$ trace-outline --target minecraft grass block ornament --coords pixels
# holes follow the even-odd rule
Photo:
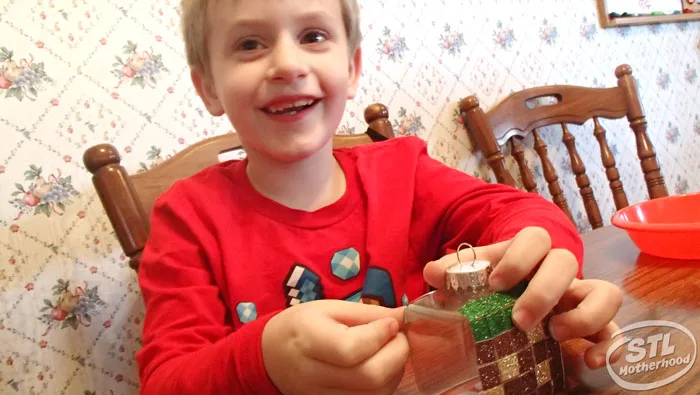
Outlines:
[[[512,321],[512,309],[517,298],[505,293],[494,293],[465,303],[459,310],[469,323],[475,343],[474,351],[483,395],[510,394],[551,394],[555,391],[562,391],[566,388],[560,345],[548,335],[544,325],[540,323],[531,331],[525,332],[515,327]]]
[[[519,329],[512,322],[512,309],[525,286],[516,287],[508,292],[495,292],[487,285],[491,267],[489,262],[477,260],[474,249],[464,242],[457,251],[457,263],[446,270],[446,290],[432,291],[410,304],[406,312],[407,333],[416,383],[420,394],[438,394],[455,387],[472,389],[473,393],[488,395],[550,394],[565,391],[565,375],[560,345],[550,335],[546,329],[551,314],[528,333]],[[473,261],[464,264],[459,257],[460,249],[466,244],[473,251]]]

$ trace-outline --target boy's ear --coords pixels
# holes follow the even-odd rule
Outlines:
[[[362,73],[362,54],[361,49],[359,46],[355,51],[351,60],[349,67],[349,73],[350,79],[348,89],[348,99],[352,99],[355,97],[357,90],[360,77]]]
[[[224,110],[222,105],[218,98],[211,78],[208,74],[203,72],[198,68],[193,68],[190,73],[193,84],[198,94],[199,95],[208,111],[214,116],[220,116],[224,114]]]

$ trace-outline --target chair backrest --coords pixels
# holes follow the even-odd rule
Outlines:
[[[83,158],[86,168],[91,172],[94,186],[125,254],[130,260],[129,264],[134,270],[138,270],[140,258],[149,234],[150,215],[155,199],[176,181],[193,175],[203,169],[219,162],[219,155],[243,149],[236,133],[229,133],[201,141],[187,148],[149,170],[130,175],[120,163],[120,157],[116,148],[108,143],[94,146],[85,151]],[[334,137],[334,147],[347,147],[379,141],[394,137],[393,129],[388,117],[387,108],[381,104],[374,104],[367,107],[364,114],[368,127],[365,133],[354,135],[338,135]]]
[[[614,119],[626,117],[635,136],[638,155],[650,198],[654,199],[668,195],[653,146],[646,132],[647,124],[639,99],[637,87],[629,64],[616,67],[617,87],[603,88],[593,88],[565,85],[555,85],[530,88],[512,94],[486,113],[480,107],[478,99],[472,95],[460,101],[460,113],[473,142],[483,154],[499,183],[515,186],[514,179],[505,167],[504,156],[500,148],[507,144],[519,168],[524,187],[531,192],[537,192],[537,186],[524,158],[524,152],[515,139],[524,137],[531,132],[534,138],[534,148],[540,158],[544,176],[553,200],[569,217],[574,222],[558,180],[558,176],[547,155],[547,146],[536,129],[550,125],[562,124],[562,140],[568,151],[572,168],[590,224],[594,229],[603,226],[601,215],[583,163],[576,149],[574,137],[567,128],[566,123],[581,125],[593,118],[595,136],[599,144],[601,157],[617,210],[629,205],[613,155],[608,145],[605,129],[599,124],[599,118]],[[544,101],[549,98],[549,103],[542,105],[532,104]]]

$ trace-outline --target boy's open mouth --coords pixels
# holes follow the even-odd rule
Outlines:
[[[304,99],[296,101],[296,102],[281,106],[274,106],[262,108],[262,111],[269,114],[280,115],[295,115],[300,112],[308,109],[312,107],[318,103],[321,99]]]

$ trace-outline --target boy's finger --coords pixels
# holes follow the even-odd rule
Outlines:
[[[361,383],[360,388],[367,390],[379,390],[389,388],[397,377],[400,377],[405,368],[409,353],[409,348],[406,336],[400,332],[376,353],[366,360],[351,369],[351,374],[347,375],[348,382],[345,386],[338,381],[330,386],[337,388],[346,388],[351,383]]]
[[[555,249],[549,252],[530,282],[522,295],[515,304],[513,310],[513,319],[520,328],[527,331],[533,328],[535,324],[541,321],[554,307],[570,286],[577,272],[578,268],[574,255],[567,250]]]
[[[473,252],[467,248],[459,250],[459,260],[456,253],[448,254],[435,261],[428,262],[425,266],[423,272],[425,281],[430,285],[438,289],[446,289],[445,277],[446,269],[459,263],[459,262],[466,263],[472,262],[475,253],[477,260],[482,260],[494,263],[499,261],[503,256],[511,242],[509,240],[486,246],[475,247]]]
[[[390,380],[382,389],[370,389],[366,390],[362,389],[334,388],[323,388],[322,393],[325,395],[359,395],[363,394],[370,395],[392,395],[396,393],[396,390],[400,383],[403,377],[403,372]],[[330,384],[336,387],[342,387],[337,383],[342,381],[337,381]],[[357,382],[353,382],[352,385],[357,385]]]
[[[557,340],[562,340],[581,337],[586,337],[600,332],[612,320],[619,309],[622,301],[622,295],[620,290],[612,284],[603,281],[593,280],[580,281],[572,282],[570,291],[581,297],[581,301],[576,308],[555,316],[550,321],[550,331]]]
[[[399,323],[393,318],[382,318],[366,324],[351,326],[329,320],[325,322],[319,322],[309,327],[311,331],[308,337],[309,344],[304,347],[305,354],[316,360],[341,367],[349,367],[354,366],[369,358],[375,354],[399,333]]]
[[[404,371],[409,355],[409,348],[408,341],[404,333],[400,332],[388,343],[358,367],[359,375],[358,379],[368,381],[374,388],[382,388],[386,386]]]
[[[480,393],[481,387],[481,383],[477,380],[473,379],[465,383],[463,383],[444,392],[440,395],[460,395],[465,394]]]
[[[612,338],[612,334],[620,328],[613,322],[609,322],[603,330],[587,338],[595,344],[585,351],[584,356],[584,360],[587,366],[592,369],[596,369],[605,365],[607,356],[607,352],[610,346],[614,343],[615,339]],[[624,348],[620,347],[612,353],[610,359],[610,363],[616,362],[621,356]]]
[[[522,230],[513,238],[507,250],[502,257],[498,261],[494,261],[495,266],[493,271],[489,278],[489,284],[494,290],[501,291],[509,289],[525,279],[548,253],[551,248],[551,239],[547,231],[541,228],[530,227]]]
[[[609,322],[602,330],[592,335],[586,337],[587,340],[595,343],[599,343],[610,340],[615,332],[620,330],[620,327],[614,322]]]
[[[400,381],[408,356],[408,343],[405,335],[399,333],[377,352],[369,358],[355,365],[347,367],[336,366],[313,360],[309,362],[305,368],[312,372],[319,387],[344,391],[366,391],[371,394],[383,389],[389,389]]]
[[[393,318],[401,325],[403,326],[405,307],[391,308],[368,304],[345,301],[333,300],[323,300],[315,302],[321,304],[325,315],[340,323],[344,324],[350,327],[369,323],[384,318]]]

